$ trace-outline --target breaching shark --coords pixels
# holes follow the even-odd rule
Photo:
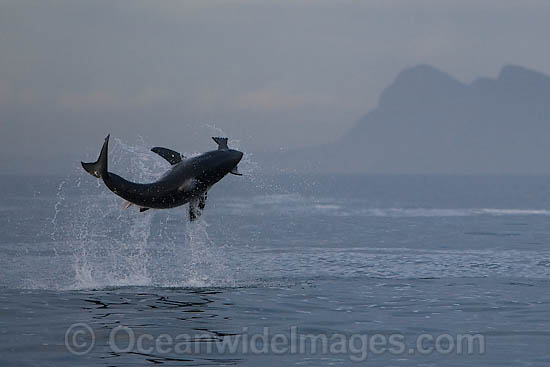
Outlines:
[[[166,148],[154,147],[152,151],[168,161],[173,166],[155,182],[144,184],[131,182],[115,174],[108,171],[108,150],[109,134],[106,138],[97,161],[90,163],[81,162],[84,169],[89,173],[97,178],[101,178],[107,187],[114,193],[125,200],[123,207],[127,208],[133,205],[139,207],[141,212],[151,209],[166,209],[180,206],[189,203],[189,218],[192,222],[201,215],[206,203],[208,190],[228,173],[240,175],[237,166],[243,156],[242,152],[228,148],[227,138],[217,137],[212,138],[218,145],[218,149],[188,158],[177,152]]]

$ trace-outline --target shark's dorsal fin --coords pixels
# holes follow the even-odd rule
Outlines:
[[[225,150],[229,149],[228,146],[227,141],[228,143],[228,138],[218,137],[212,137],[212,138],[218,145],[218,150]]]
[[[167,160],[170,164],[174,165],[180,163],[185,157],[179,153],[170,149],[159,147],[155,147],[150,150]]]

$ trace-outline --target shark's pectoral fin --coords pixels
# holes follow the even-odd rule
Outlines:
[[[181,154],[173,150],[161,147],[155,147],[150,150],[167,160],[170,164],[174,165],[180,163],[185,157]]]
[[[202,212],[200,208],[200,201],[199,199],[195,199],[189,202],[189,220],[192,222],[196,220],[197,218],[201,216]]]
[[[189,219],[190,221],[194,221],[199,217],[201,216],[206,204],[207,197],[207,193],[206,191],[203,193],[198,197],[194,199],[189,202]]]
[[[206,204],[207,196],[207,192],[205,192],[199,197],[198,202],[198,207],[200,210],[204,210]]]
[[[144,207],[142,207],[139,209],[140,213],[146,211],[150,209],[151,208]]]
[[[235,175],[242,176],[242,175],[238,170],[238,166],[235,166],[230,172],[230,173]]]

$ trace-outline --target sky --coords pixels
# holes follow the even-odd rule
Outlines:
[[[95,155],[107,133],[132,143],[142,136],[145,142],[185,152],[203,151],[214,148],[211,135],[228,135],[248,151],[274,151],[330,142],[345,134],[359,119],[376,106],[380,94],[402,69],[419,64],[431,64],[467,83],[480,76],[495,77],[504,64],[516,64],[550,74],[550,48],[547,43],[550,32],[550,0],[460,0],[284,1],[138,1],[106,1],[0,0],[0,168],[4,173],[37,172],[63,172],[70,166]]]

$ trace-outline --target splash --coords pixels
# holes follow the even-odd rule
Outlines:
[[[222,246],[218,246],[209,238],[207,222],[203,219],[188,224],[186,207],[167,211],[149,211],[141,214],[132,207],[127,210],[121,209],[122,200],[106,189],[100,180],[95,180],[80,168],[76,177],[67,178],[58,187],[57,198],[51,223],[51,238],[55,248],[61,248],[60,254],[56,253],[54,262],[58,264],[59,274],[48,285],[40,284],[39,288],[82,289],[134,286],[186,287],[227,286],[233,283],[230,268],[223,263],[227,257]],[[109,157],[110,170],[137,182],[152,182],[169,168],[165,162],[149,151],[149,146],[142,139],[136,144],[129,144],[114,138]]]

